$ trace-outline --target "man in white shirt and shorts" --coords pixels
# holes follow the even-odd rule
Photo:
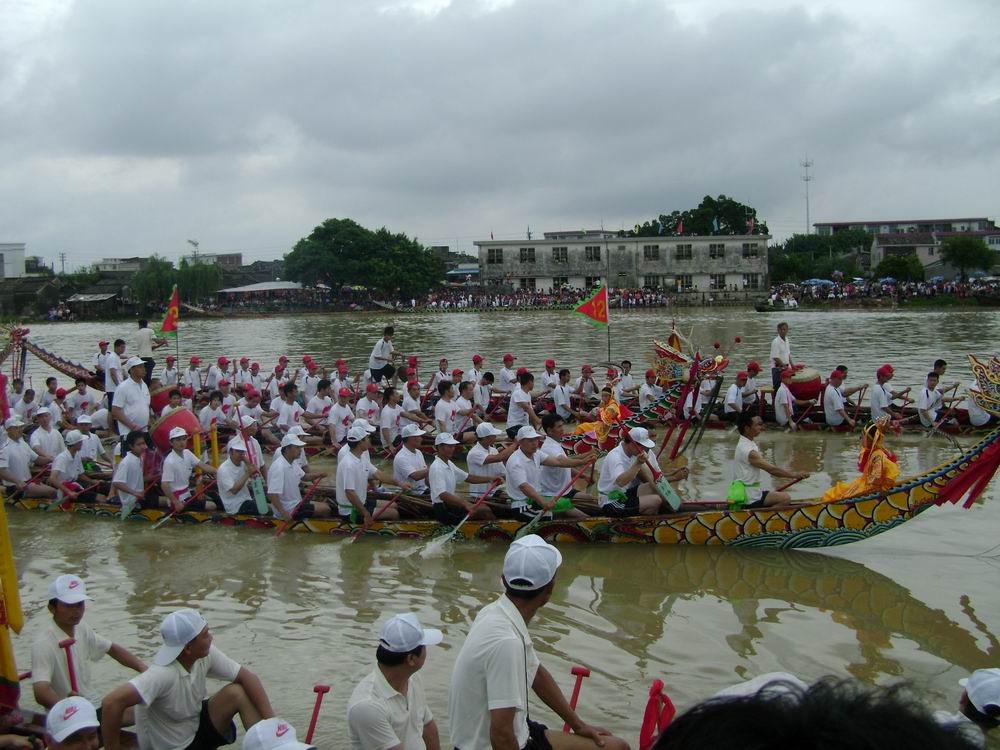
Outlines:
[[[798,480],[810,476],[805,472],[795,472],[778,467],[766,461],[754,440],[764,430],[762,418],[747,411],[739,417],[737,427],[740,437],[735,450],[734,459],[734,479],[730,486],[729,494],[727,498],[731,510],[737,510],[779,505],[787,505],[791,503],[791,496],[787,491],[762,490],[760,484],[760,474],[762,470],[772,476]]]

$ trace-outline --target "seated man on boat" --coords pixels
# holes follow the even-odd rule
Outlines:
[[[371,476],[378,475],[388,481],[395,481],[392,476],[381,475],[370,462],[368,455],[371,444],[370,439],[371,431],[363,424],[354,424],[348,432],[346,449],[339,453],[336,474],[336,498],[338,514],[343,518],[350,518],[351,522],[370,524],[374,513],[379,512],[381,520],[390,521],[399,519],[397,507],[390,507],[380,510],[380,505],[386,505],[387,501],[368,498],[369,480]],[[404,481],[400,485],[405,491],[412,487],[409,481]]]
[[[518,381],[511,391],[507,414],[506,427],[506,432],[509,438],[513,440],[521,427],[528,425],[540,428],[541,422],[532,405],[532,394],[534,386],[534,377],[529,371],[525,371],[518,376]]]
[[[974,380],[966,384],[966,395],[962,404],[962,408],[955,411],[960,421],[965,422],[976,428],[983,428],[994,425],[999,421],[997,417],[984,410],[976,402],[973,394],[980,392],[979,384]]]
[[[147,435],[140,431],[131,431],[123,439],[124,456],[117,466],[112,477],[112,496],[117,495],[122,506],[123,517],[127,517],[135,505],[145,508],[157,508],[160,502],[159,491],[149,491],[144,480],[142,457],[147,447]],[[155,485],[155,479],[150,486]]]
[[[900,475],[900,469],[896,461],[896,456],[884,447],[884,433],[890,421],[888,416],[883,416],[876,420],[868,423],[864,428],[858,466],[861,476],[849,483],[839,482],[822,496],[823,501],[839,500],[875,492],[883,492],[891,488]]]
[[[84,471],[80,450],[85,438],[79,430],[70,430],[65,437],[65,448],[53,460],[48,483],[57,490],[56,502],[97,502],[100,498],[97,491],[97,481]],[[82,479],[86,486],[80,483]]]
[[[545,496],[540,492],[542,463],[551,468],[577,468],[588,461],[589,457],[585,455],[569,458],[564,455],[547,455],[539,451],[539,441],[545,437],[536,432],[532,426],[527,425],[520,428],[516,436],[518,449],[512,453],[506,464],[507,493],[510,500],[510,509],[516,518],[526,521],[534,520],[540,508],[556,517],[583,518],[587,515],[574,507],[571,499],[566,496]],[[565,483],[553,491],[558,493],[567,488]]]
[[[505,433],[488,422],[481,422],[476,429],[476,443],[468,452],[466,458],[467,466],[470,473],[481,476],[493,478],[505,476],[505,463],[517,449],[518,445],[516,441],[512,441],[501,451],[496,446],[497,439]],[[478,484],[470,483],[469,492],[477,497],[489,489],[489,483]],[[495,497],[501,494],[500,488],[494,488],[490,495]]]
[[[647,450],[656,448],[646,428],[632,428],[616,447],[608,453],[600,469],[598,487],[600,514],[621,517],[640,515],[656,515],[669,506],[668,499],[658,487],[648,460]]]
[[[894,368],[887,363],[877,369],[876,374],[876,383],[872,388],[869,398],[870,416],[873,421],[885,416],[898,420],[903,419],[902,408],[896,408],[892,402],[897,399],[907,399],[909,388],[899,391],[890,390],[888,384],[894,376]]]
[[[663,397],[663,389],[656,384],[656,371],[653,369],[647,369],[645,373],[644,383],[639,387],[638,396],[639,407],[640,411],[649,408]]]
[[[844,381],[844,373],[836,369],[831,372],[828,385],[823,389],[822,402],[826,424],[831,427],[838,427],[845,424],[852,430],[856,422],[847,414],[845,403],[845,397],[841,388]]]
[[[813,402],[809,401],[801,401],[795,398],[788,386],[795,373],[790,369],[785,369],[781,375],[781,384],[774,396],[774,403],[775,419],[779,426],[787,427],[794,431],[798,429],[799,423],[806,416],[805,411],[799,419],[795,418],[796,405],[804,405],[810,409]]]
[[[741,415],[737,423],[737,428],[740,436],[734,454],[734,479],[731,484],[727,498],[730,510],[737,510],[789,504],[791,500],[790,494],[784,491],[762,490],[760,484],[760,475],[762,470],[772,476],[799,480],[808,477],[809,473],[789,471],[776,466],[765,460],[755,440],[763,430],[763,420],[758,416],[748,412]]]
[[[542,417],[542,427],[546,437],[538,449],[544,458],[565,459],[567,463],[559,461],[552,463],[541,462],[541,494],[553,497],[564,490],[563,497],[573,500],[575,504],[581,502],[594,504],[595,498],[585,494],[589,485],[588,480],[582,477],[576,480],[572,487],[566,490],[567,484],[572,477],[573,468],[585,464],[589,457],[586,453],[572,458],[567,455],[562,443],[564,435],[564,420],[557,414],[551,413]]]
[[[959,396],[945,397],[938,388],[939,376],[936,372],[932,371],[927,374],[925,385],[920,391],[917,401],[917,406],[920,422],[926,428],[938,428],[951,412],[951,409],[945,410],[945,405],[961,401],[963,397]]]
[[[125,710],[135,705],[140,747],[149,750],[170,750],[174,748],[216,748],[234,742],[236,737],[235,716],[239,714],[245,729],[274,714],[266,692],[258,677],[215,647],[208,625],[199,613],[192,609],[180,609],[167,615],[159,626],[164,643],[153,658],[153,663],[146,671],[109,693],[102,702],[101,726],[106,750],[120,750],[119,734]],[[207,677],[223,680],[229,683],[208,699]]]
[[[433,506],[432,511],[435,519],[441,524],[454,525],[470,514],[472,519],[487,520],[495,519],[492,511],[485,503],[474,509],[475,501],[457,495],[457,484],[465,480],[475,484],[490,484],[494,478],[465,472],[456,466],[451,460],[459,443],[451,433],[446,432],[438,435],[435,440],[436,456],[430,467],[428,478]]]
[[[393,477],[396,484],[401,485],[405,483],[411,484],[411,493],[424,496],[428,490],[426,482],[428,470],[421,446],[425,433],[419,425],[411,423],[402,427],[400,434],[401,443],[393,458]]]
[[[64,699],[51,706],[45,718],[45,744],[49,750],[88,750],[100,747],[100,723],[96,710],[90,701],[78,696],[73,696]],[[9,745],[9,747],[25,747],[29,748],[36,747],[23,737],[17,739],[24,741],[26,745]]]
[[[762,370],[760,366],[756,361],[752,360],[746,364],[746,371],[748,376],[742,391],[742,398],[745,410],[757,410],[760,396],[756,379]]]
[[[219,498],[225,512],[230,515],[259,514],[259,508],[251,493],[251,479],[261,476],[260,469],[252,464],[248,457],[248,446],[238,437],[229,442],[226,460],[221,463],[217,470],[217,483]]]
[[[745,409],[745,405],[743,401],[743,391],[745,387],[749,376],[746,371],[741,371],[736,374],[734,383],[731,384],[727,390],[724,401],[723,410],[725,420],[734,424]]]
[[[13,415],[4,422],[8,440],[0,448],[0,480],[3,484],[5,497],[11,499],[15,493],[23,497],[56,498],[56,488],[38,480],[37,472],[44,471],[45,463],[23,437],[24,423],[19,416]]]
[[[267,474],[267,491],[268,499],[276,514],[285,520],[315,517],[326,517],[331,515],[330,506],[324,502],[303,501],[300,484],[305,474],[304,470],[295,463],[305,445],[298,435],[289,434],[282,439],[280,449],[273,458]]]
[[[98,634],[84,620],[86,602],[90,600],[83,580],[73,574],[63,574],[51,581],[47,590],[48,609],[52,617],[51,624],[42,628],[31,646],[31,675],[34,700],[44,708],[50,709],[60,701],[72,695],[79,695],[90,701],[97,698],[92,685],[92,664],[107,655],[123,666],[140,673],[146,670],[146,665],[125,648]],[[60,644],[67,639],[74,639],[74,643],[64,651]],[[71,679],[68,664],[71,659],[73,666],[73,679]],[[133,717],[129,716],[129,723],[133,722]]]
[[[173,511],[178,512],[185,507],[190,510],[215,510],[215,503],[202,499],[196,500],[190,505],[185,505],[192,494],[190,486],[191,475],[196,469],[200,472],[200,476],[216,474],[216,468],[191,452],[187,447],[190,436],[183,427],[173,427],[168,435],[171,451],[164,459],[162,469],[160,485]]]

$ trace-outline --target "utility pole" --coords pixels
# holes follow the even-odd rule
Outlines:
[[[192,265],[197,265],[199,261],[198,257],[199,249],[199,241],[197,240],[188,239],[187,242],[189,244],[194,248],[192,256],[193,261]]]
[[[65,275],[65,267],[66,253],[60,251],[59,256],[61,264],[61,273]]]
[[[810,207],[809,184],[813,178],[810,174],[809,170],[813,166],[813,162],[807,156],[805,160],[801,161],[800,166],[804,169],[801,178],[805,185],[806,224],[806,235],[811,234],[810,211]]]

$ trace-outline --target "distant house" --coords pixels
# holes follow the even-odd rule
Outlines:
[[[102,273],[135,273],[145,269],[148,264],[148,257],[132,257],[130,258],[105,258],[95,264],[96,270]]]
[[[480,269],[478,261],[473,263],[459,263],[446,272],[446,278],[449,283],[468,284],[478,285],[480,280]]]
[[[25,243],[0,243],[0,277],[8,279],[25,277]]]
[[[122,277],[101,279],[65,300],[78,319],[103,317],[131,311],[134,305],[134,301],[131,288]]]
[[[13,317],[41,314],[59,302],[62,282],[56,277],[31,276],[21,278],[0,280],[0,314]]]
[[[186,262],[190,265],[198,263],[213,264],[218,266],[222,269],[227,270],[240,269],[243,265],[243,258],[242,253],[237,252],[235,253],[200,253],[196,255],[183,256],[181,260]]]

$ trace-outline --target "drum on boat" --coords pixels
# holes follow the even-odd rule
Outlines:
[[[162,451],[166,452],[171,450],[169,439],[169,432],[176,427],[184,428],[190,435],[201,432],[201,426],[196,416],[189,410],[179,407],[154,422],[150,431],[154,444]]]
[[[169,393],[177,387],[175,386],[164,386],[150,393],[150,404],[154,414],[160,414],[165,407],[169,404]]]
[[[822,380],[819,372],[814,369],[805,366],[804,369],[796,370],[789,384],[789,388],[792,394],[796,399],[805,400],[811,400],[818,397],[822,388]]]

